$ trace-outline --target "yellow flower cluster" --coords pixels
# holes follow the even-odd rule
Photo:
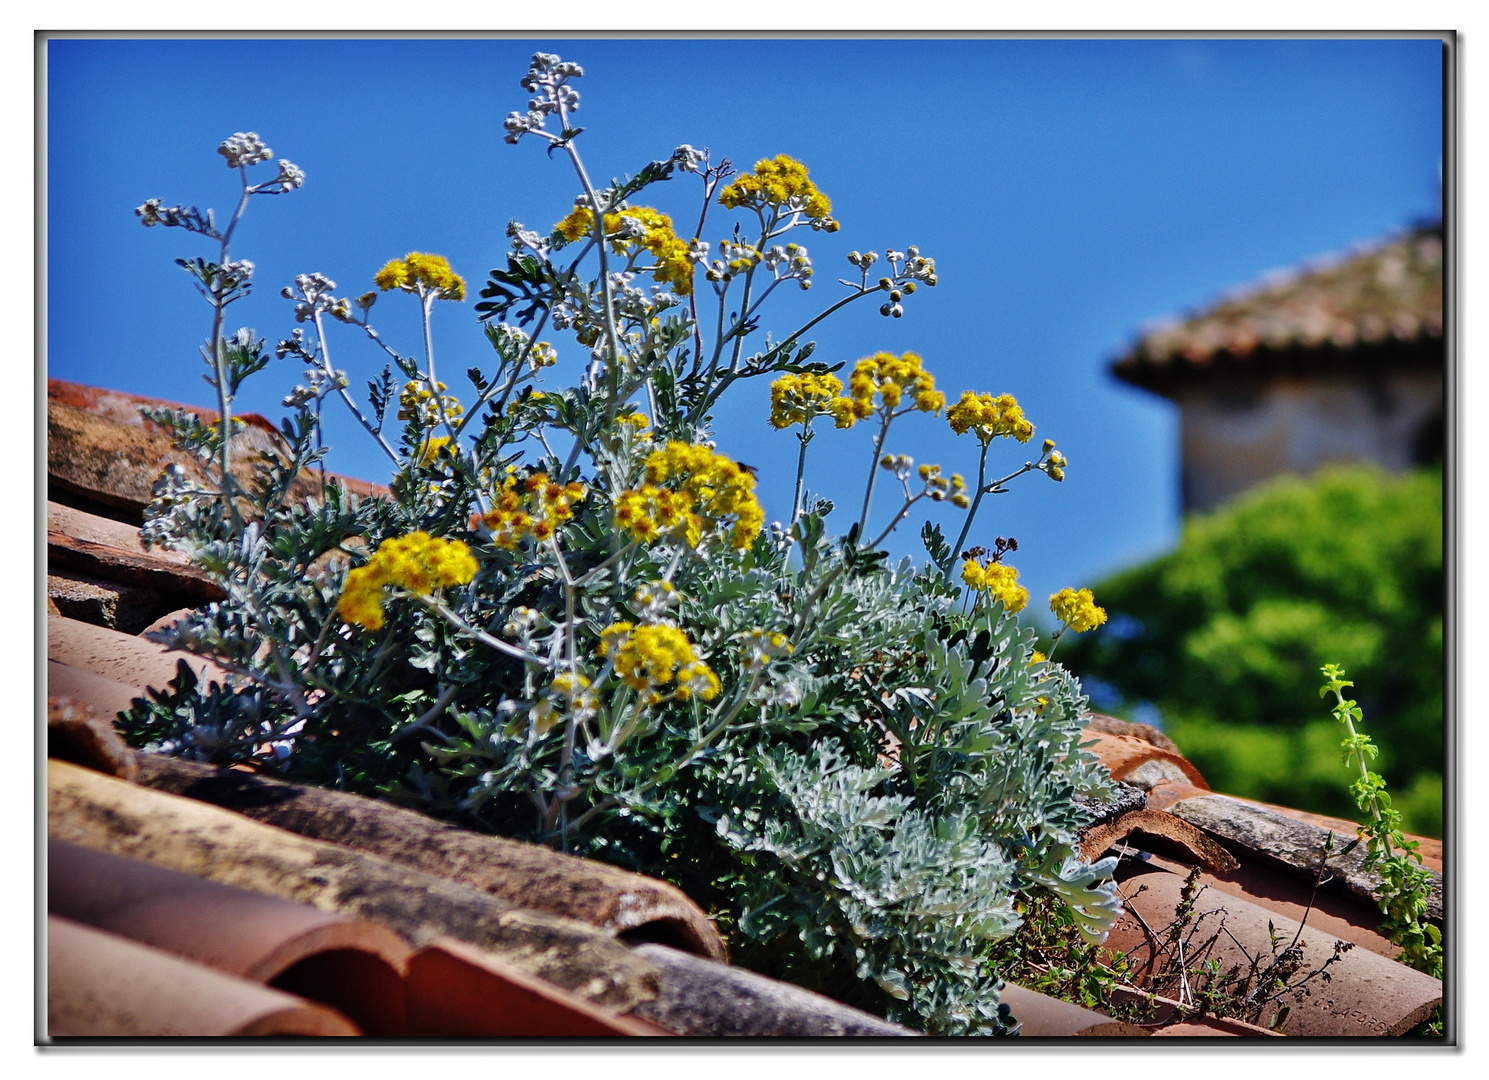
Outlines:
[[[1065,588],[1050,597],[1050,609],[1059,620],[1073,631],[1079,633],[1099,627],[1107,621],[1107,612],[1095,604],[1091,590],[1083,588],[1077,591],[1071,588]]]
[[[926,494],[935,502],[944,501],[949,495],[954,505],[960,508],[966,508],[970,501],[965,493],[966,489],[964,478],[959,474],[953,473],[949,481],[941,475],[941,467],[936,464],[921,464],[916,471],[926,488]]]
[[[658,689],[676,681],[671,696],[683,701],[694,695],[710,701],[720,693],[720,681],[708,665],[697,659],[687,635],[678,627],[665,623],[637,626],[629,622],[616,622],[601,631],[599,655],[612,661],[617,675],[630,687],[640,693],[647,704],[657,704],[666,699]]]
[[[665,535],[679,536],[695,547],[704,537],[706,525],[717,528],[734,519],[728,533],[730,545],[738,551],[748,546],[763,527],[764,516],[754,492],[756,482],[749,471],[725,456],[700,445],[674,441],[647,456],[645,483],[638,489],[620,492],[615,501],[614,523],[644,543]]]
[[[830,219],[831,203],[809,178],[806,165],[782,153],[773,159],[762,159],[756,163],[754,173],[742,175],[724,189],[719,198],[719,203],[729,209],[777,207],[801,212],[813,220]],[[835,231],[836,221],[827,225],[829,231]]]
[[[898,357],[888,352],[881,352],[858,361],[851,376],[844,415],[838,418],[839,428],[851,427],[855,421],[869,417],[874,411],[874,398],[877,393],[885,408],[892,411],[899,406],[905,393],[912,396],[915,410],[935,413],[945,406],[945,394],[935,389],[934,377],[922,367],[921,356],[909,351]]]
[[[400,395],[397,419],[408,420],[418,416],[426,426],[431,427],[441,422],[440,404],[443,405],[444,418],[452,420],[463,415],[463,407],[454,395],[443,395],[438,401],[425,382],[408,381]],[[443,392],[447,387],[442,381],[435,384],[438,391]]]
[[[986,593],[993,599],[1002,601],[1006,612],[1012,614],[1023,610],[1028,600],[1028,591],[1017,583],[1018,572],[1014,567],[995,562],[983,563],[970,559],[965,561],[962,571],[962,579],[974,592]]]
[[[482,526],[489,530],[495,545],[511,551],[521,539],[530,538],[539,542],[548,540],[564,524],[573,518],[575,504],[583,500],[586,494],[585,486],[578,482],[560,484],[550,479],[545,471],[537,471],[523,479],[509,474],[497,495],[492,510],[472,518],[472,527]]]
[[[530,715],[535,732],[540,737],[547,734],[565,715],[571,713],[581,722],[594,716],[598,710],[598,697],[590,688],[590,680],[576,672],[562,672],[553,678],[543,698],[533,706]]]
[[[1021,443],[1027,443],[1034,433],[1034,426],[1027,421],[1015,398],[1008,393],[997,397],[966,391],[958,402],[947,410],[947,419],[953,431],[959,435],[971,430],[984,446],[997,437],[1012,437]]]
[[[848,423],[838,422],[838,427],[850,427],[856,418],[852,413],[852,401],[841,396],[842,382],[831,374],[785,374],[771,385],[771,409],[770,422],[776,429],[783,429],[797,423],[806,424],[818,415],[848,416]]]
[[[465,282],[458,274],[454,273],[446,259],[442,256],[411,252],[403,258],[389,261],[374,277],[374,282],[383,292],[395,289],[411,292],[425,292],[441,299],[459,301],[465,297]]]
[[[772,660],[794,654],[794,648],[785,635],[779,632],[767,632],[761,629],[752,629],[744,635],[742,643],[743,658],[742,663],[743,670],[752,673],[761,669]]]
[[[419,461],[420,467],[429,467],[438,461],[440,450],[450,444],[451,440],[449,436],[430,437],[425,443]]]
[[[688,244],[676,234],[669,216],[650,207],[625,207],[621,211],[606,213],[604,222],[606,235],[616,253],[627,253],[637,242],[655,257],[656,263],[652,270],[653,277],[659,283],[672,286],[679,295],[689,295],[692,290],[692,263],[688,256]],[[589,234],[593,230],[594,216],[589,207],[579,207],[555,225],[554,232],[571,242]],[[631,218],[641,223],[644,231],[640,239],[622,234],[623,218]]]
[[[383,590],[391,585],[419,595],[429,595],[438,588],[470,583],[479,567],[464,541],[436,538],[423,531],[417,531],[406,536],[383,541],[366,565],[349,571],[337,608],[337,614],[345,622],[376,630],[384,626]]]

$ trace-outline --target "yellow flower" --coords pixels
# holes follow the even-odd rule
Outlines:
[[[527,538],[540,542],[550,539],[560,527],[573,519],[575,505],[585,498],[587,490],[584,484],[574,481],[564,484],[551,480],[546,471],[537,471],[522,479],[514,474],[508,475],[494,498],[492,508],[484,514],[472,518],[472,528],[485,527],[491,534],[493,543],[508,550],[514,549],[520,540]]]
[[[427,467],[437,462],[440,450],[450,444],[451,440],[449,436],[430,437],[426,442],[420,457],[419,466]]]
[[[947,410],[947,419],[953,431],[959,435],[971,430],[985,447],[995,437],[1012,437],[1021,443],[1027,443],[1034,433],[1034,426],[1026,420],[1020,407],[1012,394],[1003,394],[998,397],[966,391],[958,402]]]
[[[604,223],[606,236],[613,250],[621,254],[629,254],[639,246],[650,252],[656,260],[651,272],[657,283],[671,286],[680,296],[691,294],[693,265],[689,258],[687,242],[677,235],[669,216],[651,207],[625,207],[618,211],[606,213]],[[573,242],[593,232],[594,214],[588,207],[578,207],[554,226],[554,232],[568,241]],[[622,235],[623,217],[632,219],[642,224],[643,232],[639,239],[629,235]]]
[[[598,652],[601,657],[612,660],[617,676],[637,693],[647,694],[676,680],[672,696],[684,701],[692,694],[709,701],[719,694],[720,682],[708,666],[697,658],[686,633],[677,627],[666,623],[637,626],[629,622],[617,622],[602,630]],[[666,699],[654,694],[648,700],[654,704]]]
[[[366,564],[349,572],[336,611],[344,622],[357,624],[371,630],[380,629],[385,620],[382,598],[383,590],[391,585],[419,595],[430,595],[437,589],[470,583],[480,567],[464,542],[433,537],[422,530],[406,536],[383,541]]]
[[[945,395],[936,389],[933,376],[923,368],[921,357],[913,352],[907,352],[898,357],[888,352],[881,352],[858,361],[850,378],[848,393],[833,412],[840,428],[851,427],[854,422],[870,417],[875,409],[874,399],[877,394],[884,409],[891,412],[898,407],[906,393],[912,395],[914,410],[936,413],[945,406]]]
[[[806,424],[816,416],[832,414],[834,402],[842,390],[842,382],[831,374],[785,374],[771,385],[771,409],[770,422],[776,429],[783,429],[797,423]]]
[[[402,421],[418,418],[427,426],[431,427],[442,422],[441,407],[443,407],[443,418],[454,419],[463,415],[463,407],[454,395],[443,395],[437,400],[424,381],[408,381],[400,394],[397,418]],[[446,389],[446,384],[439,382],[435,387],[441,392]]]
[[[1001,601],[1008,613],[1013,614],[1023,610],[1028,600],[1028,591],[1017,583],[1018,572],[1015,568],[996,562],[981,564],[969,558],[963,563],[962,580],[975,592],[988,594],[992,599]]]
[[[831,203],[809,178],[806,165],[782,153],[774,158],[757,161],[753,174],[742,175],[726,187],[719,197],[720,204],[730,209],[742,207],[757,209],[774,208],[788,212],[798,212],[828,231],[836,231],[837,223],[831,219]]]
[[[531,708],[530,717],[535,733],[540,737],[545,735],[566,716],[571,714],[580,722],[595,716],[598,709],[598,698],[590,689],[590,681],[579,672],[565,671],[554,676],[541,699]]]
[[[465,295],[465,281],[453,272],[447,260],[442,256],[411,252],[402,259],[390,260],[374,277],[374,283],[383,291],[398,289],[409,292],[427,293],[440,299],[462,301]]]
[[[1083,588],[1077,591],[1071,588],[1065,588],[1050,597],[1050,609],[1059,620],[1073,631],[1079,633],[1099,627],[1107,621],[1107,614],[1104,609],[1096,605],[1091,590]]]
[[[573,242],[588,234],[592,228],[594,219],[592,211],[586,207],[578,207],[554,226],[554,232],[569,242]]]
[[[738,550],[748,547],[763,526],[764,516],[754,492],[755,480],[747,469],[704,446],[673,441],[647,455],[645,481],[639,489],[623,491],[616,497],[614,523],[640,541],[648,543],[664,535],[683,539],[689,547],[695,547],[709,534],[726,534],[731,547]]]

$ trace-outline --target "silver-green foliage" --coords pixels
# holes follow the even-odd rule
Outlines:
[[[854,526],[838,537],[827,531],[832,505],[819,500],[742,547],[667,535],[643,544],[616,525],[620,493],[641,483],[649,454],[666,441],[697,445],[709,438],[711,406],[733,381],[785,373],[829,373],[794,332],[745,349],[759,325],[758,304],[724,320],[730,282],[715,285],[721,315],[709,363],[700,328],[673,293],[632,287],[648,253],[636,244],[623,256],[592,237],[570,263],[556,257],[562,240],[513,227],[514,252],[487,286],[484,314],[534,328],[490,323],[495,371],[469,370],[474,404],[457,419],[436,376],[429,333],[422,363],[391,350],[367,323],[371,299],[337,300],[324,276],[304,274],[287,293],[302,324],[277,352],[308,366],[307,383],[288,396],[281,454],[265,457],[244,483],[224,437],[238,385],[265,365],[262,341],[222,330],[223,310],[249,286],[242,263],[229,293],[214,263],[198,268],[215,315],[206,353],[223,412],[217,425],[166,410],[155,416],[198,461],[203,482],[176,470],[161,478],[144,537],[189,553],[228,595],[175,627],[174,644],[216,659],[233,674],[230,686],[201,687],[188,672],[127,719],[135,743],[216,762],[251,761],[307,781],[386,796],[487,829],[562,847],[673,880],[720,917],[739,960],[936,1033],[998,1033],[1014,1028],[985,959],[990,946],[1017,928],[1014,894],[1037,892],[1064,900],[1087,938],[1100,936],[1117,913],[1110,863],[1086,864],[1075,843],[1087,815],[1073,797],[1110,795],[1108,775],[1079,744],[1084,696],[1063,668],[1034,655],[1034,633],[987,596],[970,605],[948,574],[955,555],[934,525],[922,530],[930,561],[895,565]],[[388,497],[356,499],[332,479],[319,499],[292,498],[292,485],[321,461],[320,411],[349,386],[326,352],[328,323],[346,324],[383,344],[414,390],[427,390],[437,409],[405,408],[396,448],[385,434],[396,395],[390,368],[369,384],[369,408],[356,416],[396,464]],[[466,546],[478,567],[470,581],[432,593],[388,591],[385,626],[351,625],[337,610],[349,572],[386,542],[419,531]],[[680,630],[719,679],[720,692],[646,703],[604,657],[602,630],[648,620]],[[586,494],[550,535],[504,545],[471,519],[492,509],[504,478],[539,473],[556,483],[583,483]],[[723,174],[687,146],[632,179],[595,192],[581,168],[589,204],[622,212],[636,193],[682,169],[705,176],[705,208]],[[552,353],[536,336],[559,313],[590,351],[574,386],[536,392]],[[577,68],[540,55],[530,76],[561,116],[571,107],[561,85]],[[591,678],[594,702],[547,714],[560,672]],[[804,222],[798,210],[761,211],[756,249]],[[187,228],[212,216],[155,209],[153,223]],[[830,311],[883,290],[863,276]],[[616,419],[635,415],[644,403],[656,442]],[[666,583],[676,604],[658,614],[643,597]],[[891,285],[912,293],[908,256],[899,252]],[[548,139],[578,164],[572,127]],[[1020,472],[1049,470],[1050,444]],[[531,113],[520,133],[541,133],[542,114]],[[420,292],[426,330],[436,294]]]

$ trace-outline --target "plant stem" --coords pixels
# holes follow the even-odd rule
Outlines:
[[[886,409],[882,414],[881,428],[876,439],[860,518],[858,524],[859,540],[865,531],[882,450],[890,422],[894,417]]]
[[[989,444],[983,442],[979,461],[976,493],[966,515],[963,526],[951,551],[946,564],[940,568],[943,574],[948,573],[951,565],[958,556],[967,537],[983,496],[986,492],[985,478],[986,466]]]
[[[345,388],[341,386],[329,357],[328,343],[324,331],[321,311],[317,308],[312,315],[317,335],[322,367],[338,394],[352,414],[373,438],[396,466],[400,463],[398,456],[379,429],[374,427],[356,404]]]
[[[802,432],[798,437],[800,444],[793,500],[793,507],[790,520],[793,525],[799,516],[801,508],[801,499],[803,487],[805,454],[807,445],[811,438],[811,424],[814,417],[809,417],[806,421]]]

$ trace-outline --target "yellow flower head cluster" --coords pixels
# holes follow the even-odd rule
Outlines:
[[[1006,612],[1012,614],[1023,610],[1028,600],[1028,591],[1017,583],[1018,572],[1014,567],[995,562],[981,563],[970,559],[965,561],[962,571],[962,579],[974,592],[986,593],[993,599],[1002,601]]]
[[[697,659],[687,635],[678,627],[664,623],[636,626],[629,622],[616,622],[601,631],[599,655],[612,661],[617,674],[625,684],[640,693],[647,704],[658,704],[665,699],[659,689],[676,681],[670,697],[685,700],[694,695],[704,700],[712,700],[720,692],[720,682],[708,665]]]
[[[384,626],[383,590],[391,585],[419,595],[428,595],[440,588],[470,583],[479,568],[467,545],[461,541],[433,537],[421,530],[406,536],[383,541],[366,565],[349,571],[337,608],[337,614],[345,622],[376,630]]]
[[[408,420],[419,417],[426,427],[432,427],[446,418],[452,420],[463,415],[463,407],[454,395],[443,395],[437,400],[425,381],[408,381],[400,395],[397,419]],[[438,391],[442,392],[447,388],[443,381],[435,384]],[[441,414],[441,404],[443,408],[443,418]]]
[[[1012,437],[1021,443],[1027,443],[1034,433],[1034,427],[1025,417],[1015,398],[1007,393],[994,398],[989,394],[978,394],[966,390],[958,402],[947,410],[947,419],[953,431],[959,435],[971,430],[984,446],[997,437]]]
[[[949,481],[941,475],[941,466],[934,464],[921,464],[916,471],[925,486],[926,494],[934,501],[938,502],[950,497],[954,505],[960,508],[966,508],[970,501],[965,493],[966,489],[964,478],[959,474],[953,473]]]
[[[541,700],[532,709],[530,715],[536,735],[543,736],[568,714],[572,713],[577,721],[581,722],[594,716],[598,710],[598,697],[590,688],[590,680],[576,672],[562,672],[554,677]]]
[[[830,374],[785,374],[771,385],[771,409],[770,422],[776,429],[783,429],[797,423],[806,424],[819,415],[832,415],[841,427],[851,427],[856,418],[852,412],[852,401],[841,396],[842,386],[841,380]]]
[[[742,666],[744,671],[752,673],[761,669],[774,659],[794,654],[794,647],[783,633],[777,632],[767,632],[761,629],[752,629],[744,635],[742,643]]]
[[[651,274],[658,283],[671,286],[679,295],[689,295],[692,290],[692,263],[688,256],[688,244],[676,234],[669,216],[651,207],[625,207],[621,211],[605,213],[605,234],[616,253],[628,253],[637,244],[649,251],[657,260]],[[579,207],[555,225],[554,232],[571,242],[589,234],[593,230],[594,216],[589,207]],[[644,233],[638,238],[624,232],[623,218],[633,219],[642,225]]]
[[[757,209],[772,207],[802,213],[809,219],[826,222],[829,231],[835,231],[837,223],[830,220],[831,202],[809,178],[806,165],[782,153],[773,159],[762,159],[756,163],[754,173],[742,175],[726,187],[719,197],[720,204],[730,209],[742,207]]]
[[[1061,452],[1052,449],[1054,443],[1047,441],[1047,446],[1052,448],[1047,451],[1046,468],[1047,474],[1056,481],[1063,481],[1065,468],[1068,467],[1068,461]]]
[[[508,475],[496,497],[491,510],[472,519],[472,527],[482,526],[489,530],[495,545],[511,551],[521,539],[530,538],[541,543],[551,538],[561,526],[574,518],[574,505],[583,500],[586,494],[586,486],[576,481],[560,484],[552,480],[545,471],[537,471],[522,479],[514,475]]]
[[[449,445],[451,441],[450,436],[440,436],[427,439],[424,445],[419,461],[420,467],[428,467],[438,462],[440,450]]]
[[[755,480],[749,471],[725,456],[700,445],[674,441],[647,456],[645,483],[638,489],[621,492],[616,498],[614,523],[644,543],[665,535],[683,538],[691,548],[701,542],[707,532],[733,522],[728,531],[729,545],[738,551],[748,546],[763,527],[764,516],[755,494]]]
[[[1095,604],[1091,590],[1066,588],[1050,597],[1050,609],[1059,620],[1073,631],[1079,633],[1099,627],[1107,621],[1107,612]]]
[[[936,389],[933,376],[923,368],[921,357],[913,352],[907,352],[898,357],[888,352],[881,352],[858,361],[850,378],[845,415],[838,420],[838,427],[850,427],[856,420],[865,419],[873,413],[876,393],[886,409],[891,411],[898,407],[906,394],[912,396],[915,410],[936,413],[945,406],[945,395]]]
[[[453,272],[447,260],[442,256],[411,252],[403,258],[389,261],[374,277],[374,282],[383,292],[395,289],[411,292],[423,292],[445,300],[462,301],[465,296],[465,282],[459,275]]]

